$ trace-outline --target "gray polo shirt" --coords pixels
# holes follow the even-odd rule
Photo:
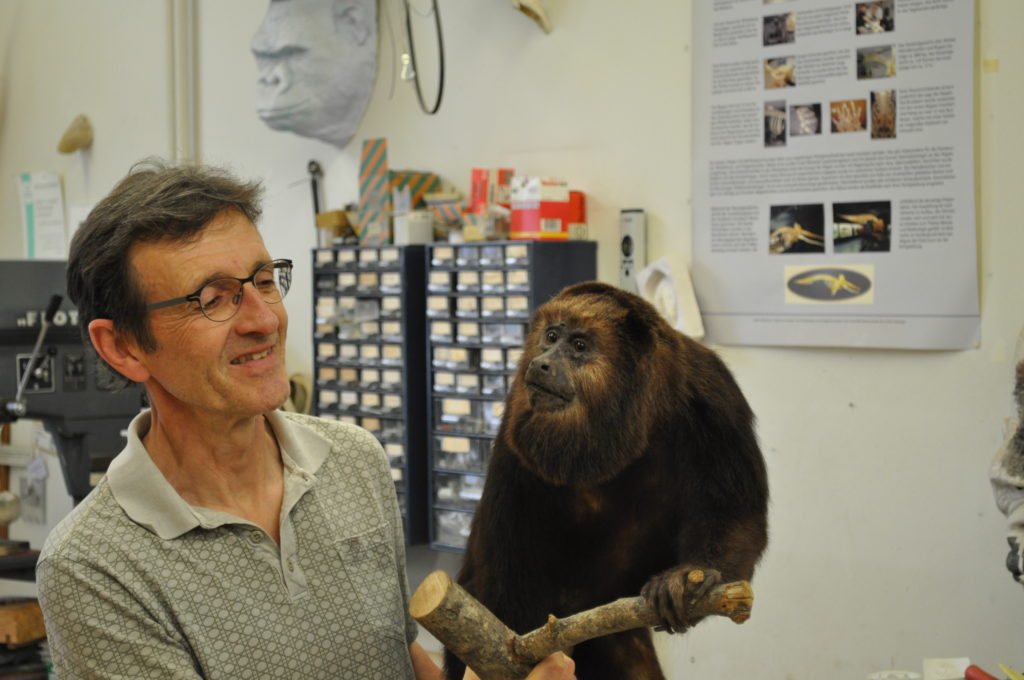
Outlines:
[[[39,594],[58,678],[80,678],[219,678],[223,679],[414,678],[407,650],[418,629],[405,608],[408,597],[402,524],[387,459],[374,436],[355,426],[279,411],[268,416],[282,452],[285,474],[279,545],[258,526],[228,514],[189,505],[172,489],[140,442],[150,426],[149,411],[131,421],[126,448],[114,459],[104,480],[49,534],[37,567]]]

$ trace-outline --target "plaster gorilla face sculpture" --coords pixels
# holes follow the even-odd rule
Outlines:
[[[318,139],[342,148],[351,140],[367,107],[373,87],[376,67],[377,17],[376,0],[271,0],[264,20],[250,44],[259,69],[257,97],[257,114],[271,128]]]

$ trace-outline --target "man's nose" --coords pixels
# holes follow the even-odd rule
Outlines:
[[[251,333],[256,332],[265,334],[274,332],[280,324],[279,313],[284,312],[274,308],[283,306],[283,302],[267,303],[253,285],[243,285],[242,287],[236,326],[239,333]]]

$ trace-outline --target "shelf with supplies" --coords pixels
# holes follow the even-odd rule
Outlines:
[[[474,510],[482,492],[491,447],[501,421],[505,398],[519,362],[532,312],[566,286],[596,278],[596,242],[587,241],[507,241],[428,245],[425,306],[429,397],[429,511],[431,547],[458,552],[465,547]]]
[[[428,541],[427,410],[423,400],[427,390],[425,359],[425,246],[336,246],[313,249],[314,365],[313,413],[317,416],[354,423],[373,433],[380,441],[391,463],[392,475],[402,512],[407,544],[420,544]]]

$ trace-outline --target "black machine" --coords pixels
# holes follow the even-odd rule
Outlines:
[[[39,420],[54,437],[67,490],[76,504],[91,490],[91,473],[105,471],[110,459],[124,447],[123,430],[143,406],[143,392],[138,385],[115,391],[108,386],[108,369],[83,342],[76,309],[64,298],[66,262],[61,261],[9,260],[0,262],[0,291],[5,292],[0,304],[0,424],[23,418]]]

